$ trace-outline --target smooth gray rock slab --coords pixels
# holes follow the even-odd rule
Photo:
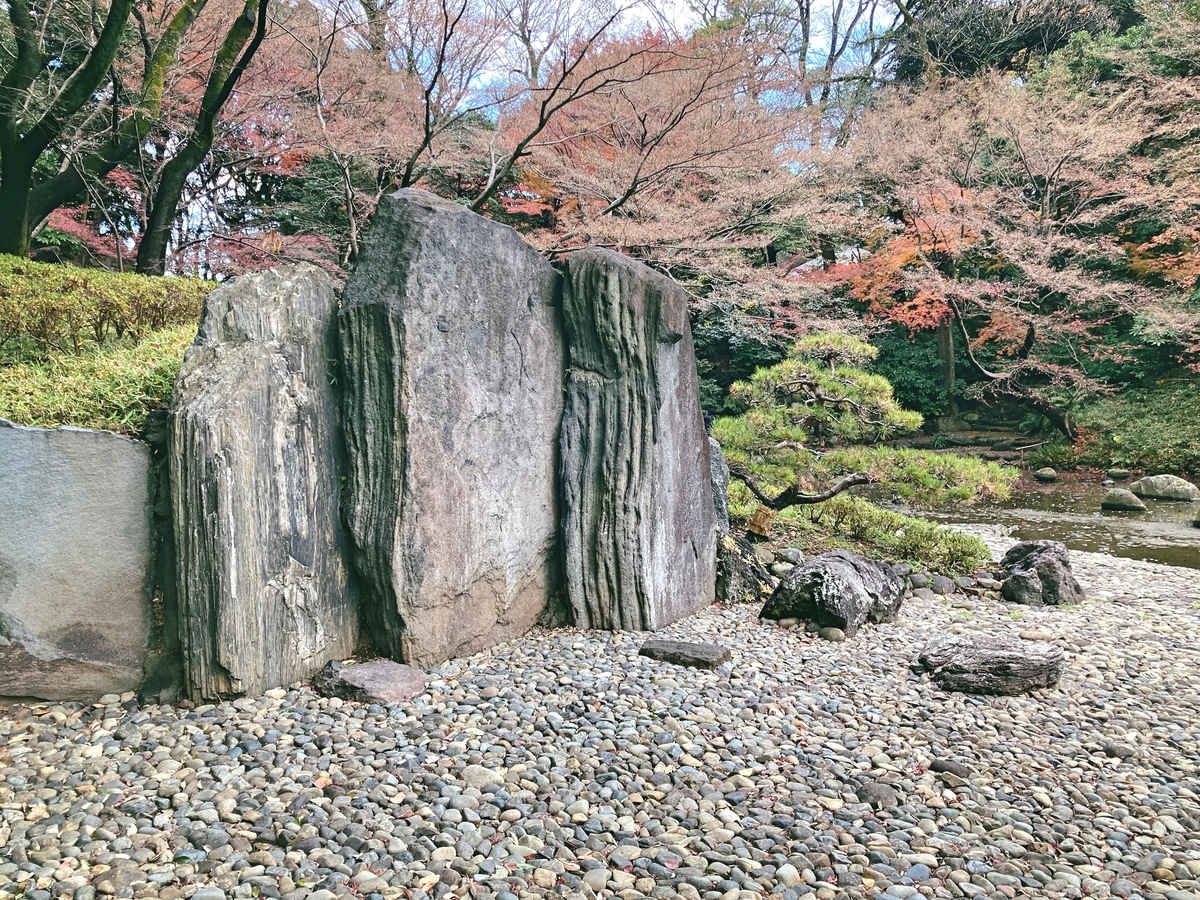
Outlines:
[[[384,659],[348,665],[335,660],[329,662],[313,679],[313,689],[323,696],[340,698],[359,702],[387,704],[406,703],[426,692],[427,680],[423,673],[407,665]]]
[[[730,530],[728,496],[728,491],[730,480],[730,471],[719,443],[713,438],[709,436],[710,468],[713,497],[718,532],[718,536],[725,536]]]
[[[936,637],[922,649],[918,658],[918,668],[931,674],[934,681],[944,690],[987,695],[1017,695],[1034,689],[1055,686],[1059,681],[1066,665],[1063,650],[1054,644],[978,634]]]
[[[715,669],[732,658],[729,649],[718,644],[689,642],[656,638],[645,641],[639,651],[639,655],[656,660],[684,666],[708,669]]]
[[[794,618],[826,628],[840,629],[846,638],[853,637],[865,622],[882,623],[895,621],[899,614],[905,591],[905,582],[885,564],[842,550],[809,558],[785,576],[761,611],[761,618],[776,620]]]
[[[25,428],[0,419],[0,695],[55,700],[86,700],[139,688],[152,625],[151,606],[152,579],[150,451],[145,443],[107,432],[70,428]]]
[[[1163,500],[1187,502],[1200,499],[1200,488],[1185,479],[1172,475],[1158,475],[1141,478],[1130,484],[1130,491],[1141,498]]]
[[[1147,507],[1144,502],[1129,490],[1117,488],[1108,490],[1101,502],[1101,510],[1122,511],[1146,511]]]
[[[561,436],[564,539],[567,591],[576,626],[609,629],[654,630],[693,613],[714,601],[717,532],[708,443],[699,402],[699,387],[685,292],[676,283],[631,259],[607,250],[582,250],[567,257],[563,297],[569,364]]]
[[[1068,549],[1062,542],[1039,540],[1021,542],[1012,546],[1001,560],[1000,567],[1003,574],[1001,592],[1005,600],[1030,606],[1056,606],[1083,602],[1085,593],[1071,571]]]
[[[345,518],[355,546],[355,563],[364,580],[364,619],[380,652],[422,668],[517,637],[559,606],[561,594],[557,476],[564,361],[556,271],[513,230],[425,192],[403,190],[382,199],[357,268],[345,288],[340,319],[344,422],[349,462]]]
[[[187,353],[176,384],[171,411],[170,464],[185,680],[191,696],[211,698],[250,694],[309,678],[329,660],[350,656],[358,640],[357,609],[347,544],[339,516],[342,451],[329,361],[336,357],[335,300],[331,279],[316,267],[301,265],[243,276],[214,291],[206,300],[199,336]]]

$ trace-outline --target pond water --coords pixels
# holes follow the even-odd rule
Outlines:
[[[946,511],[921,511],[920,515],[948,524],[989,524],[1008,528],[1014,538],[1025,540],[1042,539],[1060,540],[1072,549],[1107,553],[1118,557],[1147,560],[1177,566],[1200,568],[1200,529],[1191,524],[1200,510],[1200,504],[1147,500],[1148,512],[1142,513],[1100,511],[1100,502],[1108,489],[1097,482],[1064,480],[1050,484],[1040,484],[1025,475],[1015,487],[1009,500],[988,502]]]

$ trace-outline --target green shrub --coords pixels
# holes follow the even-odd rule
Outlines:
[[[1111,466],[1138,468],[1154,473],[1187,473],[1200,476],[1200,384],[1190,380],[1163,381],[1150,389],[1128,391],[1092,404],[1080,412],[1076,419],[1085,437],[1077,450],[1083,463],[1103,468]]]
[[[48,427],[67,425],[109,430],[130,435],[142,434],[149,411],[166,406],[185,351],[196,335],[196,325],[185,325],[147,333],[140,342],[127,337],[73,353],[53,351],[43,360],[0,366],[0,417],[25,425]]]
[[[991,565],[990,551],[980,538],[939,525],[934,522],[883,509],[863,498],[843,494],[821,504],[786,509],[780,512],[775,523],[776,530],[787,533],[790,539],[811,554],[837,549],[848,549],[892,563],[904,562],[951,576],[970,574]],[[743,485],[736,482],[730,485],[730,510],[732,515],[745,519],[758,505]]]
[[[139,337],[155,330],[198,322],[204,298],[215,284],[197,279],[153,277],[35,262],[17,257],[0,255],[0,365],[44,359],[56,352],[78,353],[104,342]]]

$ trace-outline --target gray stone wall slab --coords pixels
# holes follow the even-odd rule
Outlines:
[[[151,629],[151,524],[150,451],[145,443],[111,433],[72,428],[25,428],[0,419],[0,696],[83,700],[139,688]]]

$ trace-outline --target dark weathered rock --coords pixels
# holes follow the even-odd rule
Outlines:
[[[1022,542],[1011,547],[999,565],[1003,573],[1001,593],[1005,600],[1031,606],[1076,604],[1086,599],[1083,590],[1071,572],[1068,549],[1061,542],[1040,540]]]
[[[811,557],[786,575],[763,608],[760,617],[775,620],[792,618],[842,630],[846,637],[853,637],[864,622],[882,623],[895,621],[899,614],[905,591],[905,582],[885,564],[845,551],[838,551]]]
[[[426,692],[427,676],[410,666],[389,660],[380,659],[352,665],[348,665],[336,660],[329,661],[313,679],[313,688],[320,695],[367,703],[389,704],[406,703]]]
[[[1147,507],[1137,496],[1130,491],[1125,489],[1114,488],[1109,490],[1105,495],[1101,503],[1101,509],[1115,511],[1146,511]]]
[[[717,644],[689,642],[665,639],[650,639],[643,644],[639,651],[640,656],[677,665],[708,669],[715,669],[732,658],[730,652],[727,648]]]
[[[711,483],[709,450],[700,407],[695,355],[690,332],[686,295],[678,285],[637,262],[608,250],[584,250],[568,256],[563,294],[569,365],[561,436],[564,539],[567,592],[577,626],[633,630],[658,629],[713,602],[717,534]]]
[[[944,595],[948,595],[954,593],[958,587],[953,579],[940,575],[933,575],[929,581],[930,588],[935,594]]]
[[[1200,499],[1200,488],[1182,478],[1172,475],[1158,475],[1141,478],[1130,485],[1130,491],[1141,498],[1184,502]]]
[[[150,454],[146,444],[111,433],[72,428],[24,428],[0,419],[0,695],[61,700],[90,700],[104,694],[136,690],[141,682],[151,627],[151,594],[152,584]]]
[[[1052,644],[978,634],[936,637],[921,650],[917,667],[930,673],[934,681],[944,690],[993,695],[1015,695],[1035,689],[1054,686],[1061,678],[1065,665],[1065,659],[1062,649]]]
[[[336,401],[329,370],[336,348],[334,317],[337,303],[330,278],[315,267],[303,266],[245,275],[214,291],[207,299],[197,342],[188,351],[177,381],[171,411],[170,465],[185,676],[190,695],[208,698],[252,694],[309,677],[330,659],[350,656],[357,641],[356,599],[339,512],[341,460]]]
[[[973,773],[971,768],[960,762],[948,759],[935,759],[930,762],[929,769],[936,773],[948,773],[956,775],[961,778],[969,778]]]
[[[728,533],[719,538],[717,554],[716,599],[724,603],[760,603],[770,594],[772,582],[767,571],[746,539]]]
[[[1107,478],[1117,481],[1126,480],[1131,476],[1130,470],[1122,468],[1109,468],[1106,473]]]
[[[711,481],[716,518],[716,523],[719,537],[728,534],[730,530],[728,499],[728,491],[730,480],[730,470],[721,450],[720,444],[710,436],[709,441]]]
[[[889,809],[895,807],[899,804],[899,798],[894,788],[879,782],[868,782],[857,788],[855,793],[860,803],[866,803],[876,809]]]
[[[364,577],[364,618],[380,651],[421,667],[470,653],[522,634],[557,603],[561,590],[556,479],[564,367],[556,271],[513,230],[425,192],[403,190],[382,200],[356,271],[345,288],[341,318],[342,383],[345,387],[344,420],[349,461],[345,518],[355,546],[355,564]],[[711,510],[705,469],[705,497]]]

